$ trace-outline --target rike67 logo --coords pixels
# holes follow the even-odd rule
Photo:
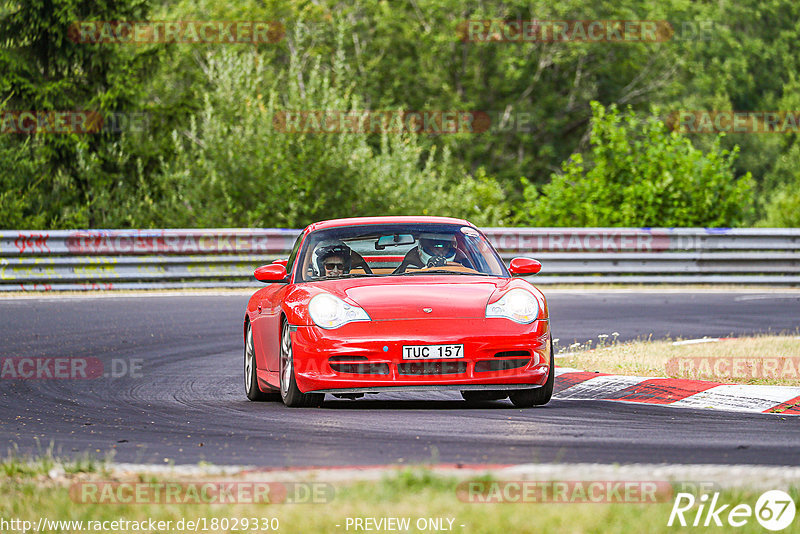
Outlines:
[[[791,525],[795,517],[796,511],[795,503],[789,494],[780,490],[771,490],[762,494],[758,499],[754,508],[747,504],[740,503],[735,505],[720,502],[720,495],[718,491],[711,495],[703,493],[698,499],[692,493],[678,493],[668,520],[667,526],[675,525],[701,527],[718,526],[743,527],[754,517],[763,528],[773,531],[780,531]]]

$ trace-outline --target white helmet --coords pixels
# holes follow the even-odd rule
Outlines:
[[[419,244],[418,251],[423,265],[428,265],[432,258],[441,258],[447,261],[451,261],[455,258],[456,252],[456,239],[454,235],[450,234],[423,234],[419,236]],[[442,260],[433,259],[437,264]]]

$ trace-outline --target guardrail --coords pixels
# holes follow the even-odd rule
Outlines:
[[[251,274],[256,267],[287,255],[301,230],[265,229],[172,229],[164,230],[12,231],[0,231],[0,291],[29,291],[244,287],[260,287]],[[483,228],[506,262],[516,256],[535,257],[543,263],[543,270],[535,279],[537,284],[570,283],[672,283],[800,285],[800,229],[534,228]]]

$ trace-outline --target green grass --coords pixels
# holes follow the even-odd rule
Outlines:
[[[360,482],[337,485],[333,500],[320,504],[253,504],[197,505],[125,504],[118,505],[77,503],[70,498],[69,486],[77,480],[109,480],[102,473],[69,475],[60,484],[38,476],[50,463],[42,462],[39,472],[13,468],[13,474],[0,474],[0,518],[15,518],[36,522],[43,516],[53,520],[111,521],[120,519],[173,521],[205,519],[208,526],[213,518],[278,518],[280,532],[356,532],[353,528],[346,530],[347,518],[407,517],[411,519],[411,532],[420,532],[414,525],[419,518],[453,518],[453,532],[474,533],[538,533],[542,532],[579,533],[679,532],[679,528],[666,527],[673,501],[651,504],[546,504],[528,503],[479,504],[460,501],[455,490],[460,481],[456,478],[438,475],[425,468],[410,468],[387,475],[378,482]],[[719,502],[754,506],[761,490],[722,490]],[[752,517],[746,526],[735,530],[742,533],[765,532]],[[800,489],[796,487],[788,490],[795,501],[800,503]],[[79,532],[75,529],[49,529],[44,532]],[[470,480],[492,481],[492,476],[478,476]],[[218,528],[208,532],[237,532]],[[730,530],[716,527],[709,530],[719,532]],[[270,481],[268,472],[259,481]],[[173,527],[162,532],[177,532]],[[799,532],[790,528],[782,532]],[[15,462],[3,465],[20,465]],[[235,476],[224,480],[236,480]]]
[[[106,468],[111,457],[101,460],[87,453],[69,458],[60,458],[54,454],[53,443],[43,450],[40,445],[38,454],[34,455],[21,454],[16,445],[8,451],[7,456],[0,461],[0,474],[7,478],[25,478],[48,475],[52,472],[67,474],[88,473],[97,473],[106,472]]]

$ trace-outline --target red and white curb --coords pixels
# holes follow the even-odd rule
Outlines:
[[[554,391],[555,397],[561,400],[607,400],[691,408],[707,408],[730,411],[758,413],[773,413],[783,415],[800,415],[800,387],[726,384],[704,381],[685,379],[624,376],[582,371],[574,369],[557,367]]]

